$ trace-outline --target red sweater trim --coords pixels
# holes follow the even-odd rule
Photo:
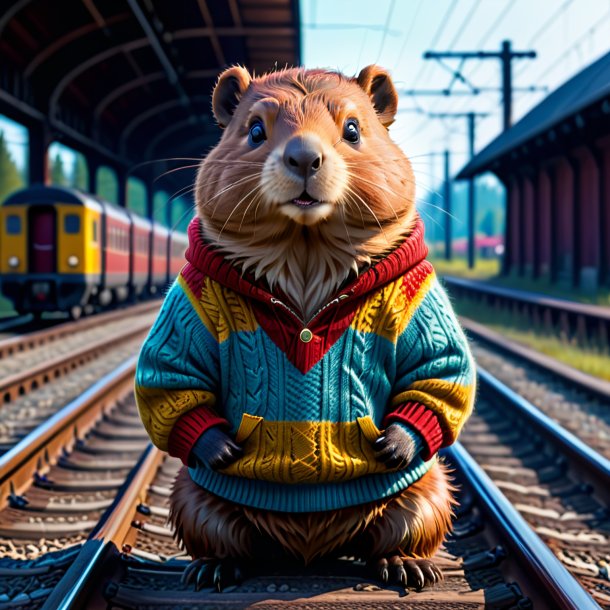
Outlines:
[[[386,427],[393,422],[400,422],[409,426],[418,432],[422,437],[425,447],[421,457],[425,460],[429,460],[436,454],[443,444],[443,435],[441,427],[435,414],[423,404],[415,402],[408,402],[398,406],[383,419],[383,427]]]
[[[229,421],[219,416],[209,407],[200,406],[195,408],[183,415],[175,422],[168,439],[168,452],[171,456],[180,458],[184,465],[189,466],[188,462],[189,456],[193,447],[199,438],[205,431],[214,426],[219,425],[230,427]]]
[[[338,292],[336,301],[318,313],[307,325],[312,334],[311,340],[306,343],[300,340],[300,333],[304,327],[304,323],[294,315],[272,294],[267,290],[262,282],[256,282],[248,272],[242,274],[222,253],[204,240],[201,233],[200,219],[195,217],[188,227],[189,245],[186,256],[189,263],[182,271],[182,275],[197,298],[201,293],[202,283],[206,276],[249,298],[257,322],[276,345],[283,351],[294,366],[304,374],[318,363],[350,325],[356,312],[371,291],[403,276],[403,289],[410,299],[418,291],[421,284],[434,269],[425,259],[427,248],[425,244],[423,222],[418,218],[412,232],[401,245]]]

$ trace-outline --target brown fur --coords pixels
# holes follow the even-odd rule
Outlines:
[[[354,78],[323,70],[287,69],[254,78],[243,68],[232,67],[221,75],[213,96],[213,110],[224,131],[221,141],[202,162],[196,184],[197,209],[205,239],[216,245],[238,268],[250,271],[286,296],[305,321],[336,295],[340,286],[397,247],[410,234],[416,217],[414,180],[411,165],[399,147],[391,141],[387,129],[396,114],[398,96],[386,71],[371,65]],[[292,514],[259,510],[230,503],[195,485],[185,469],[178,476],[171,501],[171,518],[178,538],[193,557],[266,559],[271,555],[291,554],[307,562],[324,555],[346,553],[372,558],[402,551],[410,557],[431,557],[450,528],[452,497],[445,467],[439,463],[410,488],[388,499],[336,511]],[[286,143],[298,135],[318,145],[323,161],[314,175],[298,178],[282,161]],[[253,118],[263,123],[267,138],[259,147],[250,146],[247,135]],[[344,122],[356,118],[361,129],[361,141],[354,145],[343,138]],[[303,209],[291,202],[305,191],[319,204]]]
[[[307,562],[321,556],[347,554],[367,558],[375,558],[400,551],[409,557],[428,558],[434,554],[449,531],[453,500],[446,467],[440,463],[433,466],[428,473],[407,489],[385,500],[334,511],[291,514],[254,509],[229,502],[208,492],[192,481],[186,468],[182,469],[176,480],[172,494],[170,520],[175,527],[177,537],[192,557],[204,557],[242,559],[269,559],[274,553],[294,556]]]
[[[414,179],[410,163],[398,146],[393,143],[386,130],[396,112],[397,94],[387,74],[373,65],[362,71],[357,80],[334,72],[288,69],[254,78],[241,68],[231,68],[222,75],[214,94],[214,109],[219,121],[226,129],[220,142],[205,159],[200,168],[196,188],[198,214],[202,218],[204,235],[240,267],[252,270],[257,278],[264,277],[271,288],[279,287],[306,320],[334,296],[340,285],[394,249],[411,231],[415,217]],[[288,203],[303,192],[303,182],[298,184],[285,169],[282,160],[283,148],[292,136],[313,133],[323,150],[324,163],[315,180],[309,180],[307,191],[325,204],[305,213]],[[254,149],[248,143],[248,129],[253,116],[264,121],[268,140]],[[356,118],[361,126],[362,141],[355,147],[342,139],[343,122],[348,118]]]

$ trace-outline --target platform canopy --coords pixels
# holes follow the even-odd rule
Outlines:
[[[286,65],[298,65],[300,61],[299,13],[297,0],[66,0],[54,2],[46,0],[16,0],[5,3],[0,19],[0,112],[27,125],[31,130],[30,144],[36,147],[35,136],[39,130],[44,140],[59,140],[103,161],[127,168],[146,160],[174,156],[201,156],[218,140],[219,132],[211,115],[210,93],[219,72],[225,67],[237,63],[259,72]]]
[[[607,53],[553,92],[512,127],[500,135],[470,161],[457,175],[457,179],[463,179],[488,171],[493,171],[500,174],[509,170],[511,165],[543,159],[547,159],[579,144],[586,144],[590,139],[594,139],[609,131],[610,119],[610,53]]]

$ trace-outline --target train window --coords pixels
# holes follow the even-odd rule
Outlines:
[[[94,243],[98,243],[98,225],[97,220],[93,220],[92,227],[92,239]]]
[[[21,233],[21,217],[16,215],[8,215],[6,219],[6,230],[7,234],[13,235],[17,235]]]
[[[64,230],[66,234],[75,234],[79,233],[80,229],[80,217],[75,214],[67,214],[64,218]]]

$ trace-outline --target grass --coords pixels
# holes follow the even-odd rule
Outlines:
[[[11,302],[9,301],[0,294],[0,318],[10,317],[16,315],[16,312],[13,310]]]
[[[500,263],[498,259],[481,259],[477,261],[474,269],[468,269],[466,258],[454,258],[450,261],[440,258],[432,258],[431,256],[430,261],[434,266],[438,275],[448,275],[470,279],[483,280],[488,280],[492,279],[500,273]]]
[[[524,276],[520,276],[515,273],[505,276],[500,276],[500,259],[478,259],[474,269],[468,269],[466,258],[453,258],[451,262],[440,258],[429,257],[439,276],[447,275],[469,279],[485,281],[493,285],[540,293],[553,297],[602,306],[610,306],[610,288],[600,288],[595,292],[584,292],[565,285],[552,284],[548,278],[543,277],[536,279]]]
[[[575,339],[563,336],[557,332],[551,333],[540,326],[536,328],[527,317],[516,312],[497,309],[477,301],[465,298],[453,298],[452,302],[457,313],[474,320],[509,338],[556,359],[585,373],[605,380],[610,381],[610,351],[608,345],[597,345],[593,344],[586,348],[577,345]]]

